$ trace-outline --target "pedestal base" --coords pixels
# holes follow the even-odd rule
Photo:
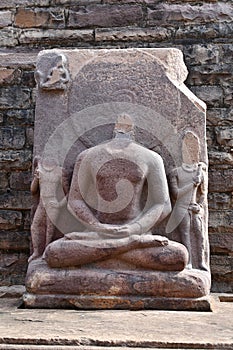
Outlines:
[[[145,309],[188,310],[211,311],[210,301],[208,297],[210,286],[210,276],[209,272],[197,270],[185,270],[178,272],[166,272],[143,270],[125,270],[101,269],[96,267],[70,268],[65,269],[57,268],[49,268],[45,261],[38,259],[30,263],[27,275],[26,286],[27,292],[24,296],[25,307],[32,308],[63,308],[86,309],[130,309],[134,310]]]

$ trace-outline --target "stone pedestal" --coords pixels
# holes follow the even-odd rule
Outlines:
[[[62,308],[89,309],[129,309],[133,310],[144,309],[189,310],[211,311],[210,300],[208,296],[210,285],[210,280],[209,273],[205,271],[195,270],[185,270],[178,272],[172,271],[168,272],[128,269],[121,269],[119,265],[117,269],[112,269],[100,268],[100,266],[85,266],[79,269],[75,268],[71,269],[67,268],[49,268],[46,262],[41,258],[30,263],[26,282],[28,293],[24,295],[24,301],[27,307],[34,308]]]

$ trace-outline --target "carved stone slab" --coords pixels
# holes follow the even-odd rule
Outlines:
[[[26,282],[27,293],[24,298],[26,307],[51,307],[98,308],[154,308],[210,310],[208,295],[210,288],[209,253],[207,223],[208,217],[207,200],[208,164],[206,142],[205,105],[183,84],[188,74],[180,49],[158,49],[46,50],[39,53],[35,75],[38,84],[34,144],[35,165],[34,186],[40,197],[32,225],[32,240],[43,236],[39,254],[32,255]],[[105,255],[109,243],[99,250],[103,258],[92,261],[85,254],[93,251],[91,245],[86,249],[75,237],[82,237],[76,232],[84,232],[81,241],[89,231],[97,235],[91,220],[86,222],[71,211],[71,196],[74,204],[79,190],[75,183],[79,181],[77,156],[85,154],[85,150],[97,147],[91,154],[96,155],[92,161],[93,165],[106,153],[104,144],[112,152],[109,142],[112,138],[120,116],[130,116],[123,133],[127,134],[134,130],[134,140],[140,147],[134,146],[136,160],[146,151],[137,151],[141,146],[152,151],[141,168],[151,171],[147,163],[151,155],[158,170],[154,180],[159,185],[159,176],[163,177],[163,191],[168,192],[166,215],[153,227],[147,229],[140,224],[140,215],[135,227],[143,232],[167,237],[170,241],[163,240],[157,256],[153,248],[149,248],[150,258],[146,258],[139,245],[134,253],[121,250],[123,260],[119,262],[118,255]],[[107,174],[107,166],[98,173],[102,182],[117,176],[121,165],[121,176],[129,176],[135,182],[143,179],[146,172],[130,169],[121,162],[112,161],[111,171]],[[118,216],[103,215],[91,209],[103,224],[112,224],[117,217],[117,224],[123,224],[124,210]],[[83,254],[85,263],[81,264],[76,251]],[[147,196],[151,195],[148,181],[142,185],[148,187]],[[140,258],[134,266],[134,258],[138,253]],[[128,165],[134,156],[131,152],[128,159]],[[84,183],[90,174],[85,170]],[[153,197],[160,191],[157,184]],[[46,159],[56,161],[52,166]],[[170,267],[166,269],[165,261],[169,261]],[[108,194],[111,199],[111,185]],[[57,197],[56,201],[52,200],[52,195]]]

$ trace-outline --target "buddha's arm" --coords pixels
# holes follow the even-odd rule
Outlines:
[[[147,204],[144,211],[142,213],[139,218],[136,219],[135,223],[138,223],[141,227],[141,232],[147,232],[155,225],[162,221],[171,211],[171,206],[166,176],[164,167],[162,159],[160,157],[156,157],[151,163],[148,169],[148,174],[147,178],[148,184],[148,197]]]
[[[71,185],[69,194],[68,199],[68,208],[73,215],[79,220],[87,227],[93,228],[92,226],[99,223],[95,216],[93,214],[90,209],[85,202],[81,193],[79,181],[79,174],[81,163],[83,162],[87,152],[82,152],[80,156],[78,157],[74,168]],[[88,164],[85,164],[86,168],[86,176],[82,178],[82,191],[84,194],[87,193],[88,187],[90,184],[91,179],[89,173]]]

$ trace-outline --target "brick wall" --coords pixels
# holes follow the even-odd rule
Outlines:
[[[107,48],[144,47],[176,47],[182,50],[190,73],[186,84],[195,94],[206,102],[208,107],[207,128],[210,167],[209,172],[209,205],[210,209],[209,230],[211,249],[211,263],[213,279],[212,291],[233,292],[233,209],[232,205],[233,177],[233,119],[232,102],[233,7],[232,0],[225,1],[171,0],[164,1],[154,0],[101,0],[0,0],[0,42],[2,54],[0,61],[0,121],[1,125],[0,140],[1,155],[0,192],[0,266],[1,276],[0,285],[23,284],[29,252],[30,198],[29,185],[31,177],[31,165],[33,142],[33,131],[35,96],[35,84],[33,75],[36,53],[43,48],[61,47],[96,48],[103,47]]]

